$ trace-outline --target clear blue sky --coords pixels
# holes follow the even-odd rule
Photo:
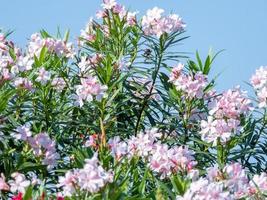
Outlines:
[[[197,49],[202,55],[206,55],[210,47],[215,51],[226,49],[217,59],[214,66],[213,74],[222,72],[218,80],[219,82],[218,89],[226,89],[234,86],[238,84],[247,88],[244,82],[248,80],[257,67],[267,64],[267,0],[165,0],[120,0],[119,2],[134,10],[140,11],[140,16],[148,9],[155,6],[161,7],[168,11],[179,14],[187,24],[188,35],[191,36],[179,50],[194,53]],[[94,15],[96,10],[100,8],[101,0],[9,0],[7,1],[1,0],[0,25],[4,30],[11,29],[15,31],[11,38],[21,46],[25,45],[31,33],[36,32],[42,28],[46,29],[51,33],[56,33],[57,27],[60,26],[61,30],[71,29],[71,34],[73,38],[78,35],[90,17]]]

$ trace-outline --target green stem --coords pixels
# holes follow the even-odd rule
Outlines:
[[[163,47],[160,51],[160,52],[159,56],[158,61],[155,65],[156,65],[155,68],[156,66],[154,77],[152,77],[152,84],[148,94],[145,97],[142,104],[139,115],[138,114],[137,122],[135,128],[135,136],[139,130],[140,122],[141,124],[141,119],[143,115],[143,111],[144,112],[146,107],[148,103],[154,88],[159,71],[163,56],[163,52],[162,49],[164,49]],[[162,46],[164,47],[164,45]]]
[[[226,162],[226,152],[223,145],[221,143],[219,137],[217,140],[217,161],[219,165],[220,169],[224,169],[222,168],[225,166]]]

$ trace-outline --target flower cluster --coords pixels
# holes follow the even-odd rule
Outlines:
[[[102,5],[103,9],[106,9],[103,11],[98,11],[97,16],[99,18],[103,18],[107,16],[105,10],[111,10],[114,14],[118,14],[121,19],[126,19],[127,25],[132,26],[136,24],[136,16],[137,12],[132,12],[126,11],[125,7],[123,5],[119,4],[114,0],[104,0],[104,3]]]
[[[266,194],[267,192],[267,174],[264,172],[263,171],[260,175],[256,174],[254,175],[252,179],[249,183],[249,192],[251,196],[256,196],[261,193],[264,194]]]
[[[201,132],[203,141],[211,142],[215,145],[217,144],[217,140],[219,137],[222,143],[227,142],[230,138],[230,137],[240,133],[240,117],[248,113],[252,109],[250,100],[247,97],[245,92],[241,91],[239,87],[235,88],[236,89],[226,91],[221,96],[216,97],[214,101],[210,103],[210,111],[208,116],[207,121],[203,120],[201,122]]]
[[[77,85],[76,88],[76,94],[78,95],[75,95],[76,100],[76,104],[80,106],[81,108],[84,104],[84,101],[91,102],[93,99],[93,97],[96,97],[96,100],[100,101],[103,97],[107,88],[107,86],[99,84],[96,77],[88,76],[85,78],[81,78],[81,85]]]
[[[105,171],[101,165],[99,165],[99,161],[97,157],[97,154],[93,154],[95,155],[90,159],[85,160],[85,164],[83,168],[81,169],[77,169],[70,171],[68,171],[64,177],[60,177],[58,187],[62,187],[63,189],[63,195],[66,196],[70,196],[74,195],[77,190],[88,192],[92,194],[97,192],[107,184],[107,183],[112,182],[113,178],[113,174],[110,172]]]
[[[142,19],[142,28],[145,34],[148,35],[155,35],[159,38],[162,34],[167,33],[171,33],[179,31],[183,31],[185,27],[185,25],[181,18],[177,15],[176,14],[172,14],[168,16],[161,16],[164,12],[164,10],[157,7],[152,8],[154,9],[149,9],[146,14]]]
[[[267,67],[263,66],[260,67],[260,68],[256,70],[256,72],[251,78],[251,83],[255,90],[256,91],[259,102],[259,107],[262,108],[267,106]]]
[[[173,83],[178,91],[182,91],[184,93],[185,97],[192,98],[203,98],[204,93],[204,89],[206,88],[208,84],[207,77],[200,72],[198,72],[195,74],[187,74],[183,72],[184,65],[180,63],[177,66],[172,69],[172,72],[171,72],[169,81]]]
[[[25,193],[27,189],[30,185],[33,186],[34,186],[41,183],[40,179],[37,178],[36,174],[31,172],[27,173],[27,179],[26,176],[24,174],[17,172],[15,172],[11,174],[11,178],[7,183],[5,177],[2,173],[0,179],[0,194],[2,190],[3,191],[7,191],[10,192],[14,194],[18,193],[19,194],[17,195],[22,197]],[[17,196],[13,196],[12,199],[13,199]]]
[[[54,141],[50,139],[50,138],[47,133],[40,133],[34,136],[32,136],[32,132],[30,130],[30,126],[28,125],[22,125],[24,126],[19,126],[12,135],[12,136],[18,140],[20,140],[28,142],[31,147],[32,148],[35,155],[39,157],[43,157],[45,158],[41,161],[45,166],[46,164],[48,169],[51,169],[56,166],[59,155],[56,151],[56,145]]]
[[[51,77],[51,73],[48,71],[46,71],[44,67],[41,67],[38,72],[37,74],[38,76],[36,79],[36,81],[42,83],[40,84],[44,85],[49,81]]]
[[[194,159],[193,154],[194,156],[194,152],[185,147],[179,146],[181,147],[176,147],[168,148],[168,146],[163,144],[156,144],[152,152],[149,165],[152,170],[160,174],[161,174],[161,178],[165,178],[167,176],[171,175],[172,173],[181,172],[190,173],[190,172],[197,163]]]
[[[26,68],[31,68],[31,66],[33,62],[28,59],[27,56],[24,60],[19,49],[15,47],[13,43],[9,41],[7,41],[3,34],[0,34],[0,82],[2,83],[8,80],[9,80],[13,79],[18,72],[21,71]],[[10,53],[10,51],[12,48],[15,54],[18,58],[17,60],[14,60]]]
[[[31,34],[31,39],[29,43],[28,50],[29,55],[32,57],[37,56],[38,58],[40,54],[43,47],[45,47],[47,48],[49,52],[55,53],[58,57],[64,56],[68,58],[73,58],[75,54],[75,52],[72,43],[67,43],[64,41],[60,39],[54,39],[49,37],[47,38],[42,38],[40,34],[36,33],[32,35]]]
[[[30,181],[26,179],[25,175],[17,172],[16,172],[11,175],[11,177],[14,179],[9,181],[8,182],[10,186],[10,190],[12,193],[19,192],[24,194],[26,190],[26,189],[31,183]]]
[[[166,144],[162,144],[158,139],[162,136],[161,135],[156,128],[139,133],[137,136],[133,136],[129,139],[124,142],[118,137],[109,140],[109,144],[111,149],[112,154],[116,159],[120,159],[124,156],[130,158],[133,156],[139,156],[145,160],[148,160],[148,165],[151,169],[153,171],[160,174],[161,178],[164,178],[176,172],[183,172],[187,173],[197,164],[193,157],[194,153],[186,147],[175,147],[169,148]]]
[[[132,26],[133,26],[137,24],[137,22],[136,18],[137,12],[131,12],[127,11],[123,5],[119,4],[114,0],[104,0],[102,6],[103,10],[98,10],[96,14],[96,18],[100,19],[104,19],[108,17],[109,17],[109,12],[110,12],[115,15],[118,15],[121,20],[125,20],[126,21],[125,25],[127,26],[125,27]],[[95,42],[96,38],[96,31],[94,27],[96,27],[94,24],[95,23],[91,17],[89,21],[86,25],[85,29],[81,30],[80,40],[79,41],[82,46],[86,42]],[[105,25],[101,25],[101,27],[98,23],[97,28],[98,26],[105,36],[109,36],[109,27]]]
[[[234,163],[226,166],[223,170],[219,170],[217,166],[207,169],[207,177],[202,177],[192,182],[190,186],[186,192],[183,197],[178,197],[177,200],[201,199],[207,199],[212,200],[216,199],[223,200],[230,200],[239,199],[246,196],[248,194],[249,182],[245,171],[239,163]]]

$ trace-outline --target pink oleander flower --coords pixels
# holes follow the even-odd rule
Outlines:
[[[86,25],[85,29],[82,29],[81,32],[79,40],[79,44],[82,46],[83,46],[85,42],[94,42],[96,39],[96,34],[93,28],[93,23],[94,23],[92,18],[91,17],[89,21]]]
[[[265,66],[261,66],[260,68],[256,70],[255,74],[252,76],[250,80],[252,85],[255,89],[259,89],[266,86],[267,71],[267,67]]]
[[[100,84],[98,82],[96,77],[89,76],[85,78],[81,78],[81,85],[76,86],[76,92],[77,96],[75,96],[77,101],[78,105],[83,106],[84,102],[84,101],[91,102],[93,99],[95,97],[97,101],[100,101],[104,96],[107,89],[107,86],[103,86]]]
[[[183,92],[186,98],[196,98],[200,99],[203,98],[204,94],[204,91],[208,84],[207,77],[203,74],[201,72],[197,72],[197,73],[193,75],[191,74],[186,74],[182,71],[184,67],[184,65],[180,63],[177,66],[172,69],[172,72],[171,72],[169,81],[173,83],[175,85],[176,89]]]
[[[217,145],[217,138],[220,138],[222,143],[224,143],[229,140],[232,135],[234,135],[234,133],[232,133],[233,128],[234,129],[238,130],[239,120],[237,123],[235,127],[229,125],[226,120],[216,119],[215,120],[210,116],[209,115],[208,120],[209,121],[201,120],[201,129],[203,129],[199,132],[202,134],[202,140],[203,140],[210,143],[211,142],[213,142],[214,145]]]
[[[127,154],[128,152],[128,145],[124,142],[122,142],[118,136],[117,136],[113,138],[108,141],[109,146],[111,150],[111,154],[118,160],[123,156]]]
[[[10,186],[10,190],[12,193],[19,192],[23,193],[24,194],[26,190],[26,188],[30,185],[30,181],[25,179],[27,178],[24,176],[26,175],[16,172],[11,175],[11,177],[15,180],[12,180],[8,181],[8,182]]]
[[[239,86],[232,90],[229,90],[225,92],[215,100],[215,102],[211,108],[210,106],[210,114],[213,115],[217,118],[225,118],[223,117],[232,118],[239,118],[241,114],[246,114],[253,109],[252,108],[251,102],[247,97],[247,95],[245,91],[241,91]]]
[[[83,56],[82,55],[81,60],[78,64],[78,66],[82,74],[83,73],[88,72],[89,69],[91,69],[92,65],[91,61],[85,56]]]
[[[226,180],[224,182],[229,191],[232,191],[235,197],[236,198],[238,199],[244,197],[248,192],[248,186],[249,188],[248,182],[249,184],[248,178],[245,171],[242,166],[238,163],[231,163],[233,164],[226,165],[223,170],[226,176]]]
[[[153,171],[161,175],[161,178],[164,179],[165,177],[170,175],[172,171],[172,167],[173,167],[171,160],[170,162],[169,151],[168,146],[165,144],[155,144],[151,155],[149,158],[149,166],[152,170]]]
[[[250,80],[253,87],[256,92],[259,102],[259,108],[263,108],[267,107],[267,67],[265,66],[261,66],[260,68],[256,70],[255,74],[251,77],[251,80]]]
[[[54,79],[53,77],[51,84],[55,89],[56,90],[59,92],[62,92],[65,87],[66,87],[66,83],[64,79],[60,77],[55,77]]]
[[[161,16],[164,12],[164,10],[157,7],[153,7],[155,8],[148,10],[146,14],[142,19],[142,28],[145,34],[148,35],[155,35],[159,38],[162,34],[167,33],[171,33],[177,31],[183,31],[185,27],[185,25],[182,20],[179,16],[174,14],[167,16]]]
[[[3,33],[0,33],[0,42],[1,42],[5,41],[5,37]]]
[[[2,80],[11,80],[13,78],[13,74],[11,73],[10,72],[7,68],[3,68],[5,69],[2,69],[2,74],[1,72]]]
[[[29,54],[33,59],[34,55],[38,57],[39,57],[41,51],[44,45],[44,41],[41,37],[39,33],[35,33],[31,35],[31,37],[28,47],[28,52]]]
[[[130,143],[133,148],[134,145],[135,149],[134,149],[138,156],[145,157],[146,157],[150,154],[154,147],[154,143],[161,137],[161,135],[156,128],[154,128],[150,130],[147,130],[144,132],[139,133],[136,137],[129,138],[135,143],[133,144]]]
[[[202,178],[198,180],[193,182],[192,182],[189,188],[183,196],[179,196],[175,199],[180,200],[194,200],[192,199],[201,200],[232,200],[234,199],[232,195],[231,195],[229,191],[225,190],[223,184],[219,182],[210,182],[206,179]]]
[[[92,194],[97,192],[107,184],[113,181],[113,174],[110,172],[105,171],[101,165],[99,165],[99,161],[96,153],[91,159],[87,159],[86,158],[84,167],[81,169],[76,169],[72,171],[67,172],[65,176],[66,177],[60,177],[58,187],[62,187],[64,196],[72,196],[78,190],[91,193]]]
[[[249,188],[251,194],[252,192],[252,194],[260,192],[261,193],[266,193],[267,191],[267,174],[264,172],[263,171],[260,175],[256,174],[254,175],[252,179],[249,183]]]
[[[174,67],[173,68],[170,75],[169,81],[172,82],[173,82],[178,79],[181,74],[184,67],[184,64],[180,63],[178,63],[178,65]]]
[[[189,150],[187,146],[179,146],[181,147],[176,147],[170,148],[168,154],[169,158],[172,163],[172,170],[176,172],[178,171],[183,172],[189,172],[194,168],[197,163],[193,157],[194,153],[193,151]]]
[[[14,82],[14,86],[18,88],[23,88],[28,90],[33,91],[33,85],[31,81],[26,78],[19,77],[15,79]]]
[[[234,163],[228,164],[221,170],[217,166],[211,167],[207,169],[207,177],[202,177],[197,180],[193,180],[189,187],[183,196],[183,197],[180,196],[176,199],[183,200],[201,199],[214,200],[220,199],[224,200],[228,200],[241,199],[247,197],[249,185],[248,179],[245,171],[239,163]]]
[[[239,134],[242,127],[240,125],[240,118],[242,115],[246,115],[253,109],[250,101],[247,97],[245,92],[241,91],[239,87],[238,87],[233,90],[229,90],[225,92],[220,96],[216,97],[209,105],[210,110],[209,115],[206,120],[201,120],[201,129],[200,133],[202,134],[202,140],[209,142],[213,142],[213,146],[217,145],[217,139],[220,139],[220,142],[224,144],[231,139],[230,138]]]
[[[127,23],[129,26],[133,26],[136,25],[137,22],[136,17],[136,16],[138,12],[128,12],[127,15],[126,19],[127,17]]]
[[[91,135],[89,136],[89,140],[86,141],[84,145],[86,147],[97,147],[98,146],[97,142],[98,138],[98,135],[96,134]]]
[[[104,18],[108,16],[106,12],[107,11],[101,10],[100,10],[96,12],[96,18],[99,19]]]
[[[112,12],[116,14],[119,14],[120,17],[124,17],[126,13],[125,8],[124,6],[119,4],[114,4],[116,5],[112,7]]]
[[[9,186],[6,182],[6,180],[4,174],[1,173],[0,180],[0,191],[9,191],[10,187]]]
[[[79,172],[78,170],[75,170],[71,171],[67,171],[64,177],[59,177],[59,184],[58,182],[57,187],[63,187],[63,196],[73,196],[71,195],[75,193],[75,190],[76,192],[75,186],[77,183],[77,177]]]
[[[36,81],[42,83],[40,84],[44,85],[49,81],[51,77],[51,73],[48,71],[46,71],[44,67],[41,67],[38,72],[37,74],[38,76],[36,79]]]
[[[17,61],[17,65],[20,72],[28,71],[32,69],[32,66],[34,62],[34,60],[28,56],[21,56],[19,57],[18,57]]]
[[[51,140],[47,133],[40,133],[36,135],[35,134],[34,140],[29,143],[33,145],[32,147],[37,154],[35,155],[44,155],[42,162],[45,166],[46,164],[49,171],[57,165],[57,160],[59,159],[59,155],[56,151],[56,146],[55,141]]]
[[[107,9],[110,10],[117,5],[116,1],[114,0],[103,0],[103,3],[101,4],[103,8],[103,9]]]
[[[64,56],[67,58],[73,58],[75,54],[74,48],[72,44],[73,43],[68,43],[64,41],[59,39],[47,38],[42,38],[39,33],[36,33],[31,36],[31,39],[28,46],[28,52],[31,58],[32,57],[33,59],[34,55],[38,57],[40,56],[40,53],[43,47],[45,47],[49,50],[47,51],[54,53],[58,56]]]
[[[30,130],[30,126],[28,125],[22,125],[24,126],[20,126],[16,128],[15,132],[11,134],[12,136],[18,140],[27,141],[28,138],[32,136],[32,132]]]
[[[40,133],[32,137],[32,132],[31,134],[30,129],[28,126],[24,125],[24,126],[19,127],[16,129],[16,133],[13,134],[13,137],[15,137],[20,140],[27,141],[33,150],[34,155],[38,156],[43,158],[42,163],[47,166],[48,171],[49,170],[53,168],[57,165],[57,160],[59,159],[59,155],[56,151],[56,145],[54,141],[50,139],[50,138],[47,133]]]

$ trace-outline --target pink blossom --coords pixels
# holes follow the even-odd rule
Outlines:
[[[267,87],[263,87],[262,89],[261,87],[261,91],[260,89],[257,94],[258,96],[259,104],[259,108],[265,108],[267,105]]]
[[[127,17],[127,23],[129,26],[133,26],[136,25],[137,21],[136,17],[137,13],[138,12],[128,12],[127,15],[126,19]]]
[[[29,90],[33,91],[31,90],[33,90],[33,85],[31,81],[26,78],[23,78],[19,77],[15,79],[14,82],[14,86],[18,88],[23,88]]]
[[[43,132],[38,134],[33,137],[29,136],[26,139],[26,140],[32,148],[35,155],[43,158],[42,163],[45,165],[47,165],[47,169],[50,170],[56,166],[57,164],[57,160],[59,159],[59,155],[56,151],[56,146],[55,141],[51,140],[51,139],[47,133]]]
[[[3,33],[0,33],[0,42],[3,42],[5,39],[5,37]]]
[[[36,81],[42,83],[40,84],[44,85],[50,80],[51,74],[48,70],[47,72],[44,67],[41,67],[38,72],[37,74],[38,76],[36,79]]]
[[[142,19],[142,26],[143,30],[146,35],[155,35],[159,38],[162,34],[167,33],[171,33],[177,31],[182,31],[185,27],[185,25],[182,20],[179,16],[174,14],[167,16],[161,16],[164,12],[164,10],[157,7],[153,7],[155,8],[148,10],[146,14]]]
[[[63,189],[63,195],[66,196],[70,196],[74,194],[75,194],[76,190],[78,189],[82,191],[91,193],[92,194],[97,192],[107,184],[113,181],[113,173],[105,171],[101,165],[99,165],[99,161],[97,157],[97,154],[93,154],[95,155],[91,159],[87,159],[86,158],[84,167],[81,169],[77,169],[72,172],[72,171],[67,172],[65,176],[66,177],[60,177],[58,187],[62,187]]]
[[[107,17],[107,15],[106,11],[102,10],[100,10],[96,12],[96,17],[99,19]]]
[[[88,139],[85,143],[85,147],[96,147],[97,145],[97,136],[98,135],[94,134],[89,136],[89,141]]]
[[[89,76],[85,78],[81,78],[81,85],[76,86],[76,91],[77,97],[76,97],[78,101],[80,106],[82,106],[84,101],[86,101],[91,102],[95,96],[96,100],[100,101],[103,97],[107,88],[106,86],[103,86],[97,82],[97,78],[95,77]]]
[[[0,180],[0,191],[4,191],[2,190],[7,191],[9,190],[9,185],[6,183],[4,174],[1,173]]]
[[[255,74],[251,77],[251,83],[255,90],[259,101],[259,108],[265,108],[267,105],[267,67],[265,66],[261,66],[260,68],[256,70]]]
[[[58,56],[64,56],[68,58],[73,58],[75,54],[74,48],[72,44],[73,43],[68,43],[60,39],[48,38],[44,38],[44,39],[37,33],[36,33],[31,36],[31,39],[28,46],[28,51],[30,56],[32,57],[36,56],[39,57],[41,52],[42,48],[45,47],[51,52],[56,54]]]
[[[267,192],[267,174],[264,172],[263,171],[260,175],[256,174],[254,175],[252,179],[249,183],[250,187],[250,191],[255,191],[255,193],[258,192],[264,193]]]
[[[75,193],[75,186],[77,182],[77,178],[79,171],[77,170],[73,170],[75,171],[68,171],[66,172],[64,177],[59,177],[59,184],[58,182],[57,187],[63,187],[63,196],[72,196],[73,193]]]
[[[125,7],[119,4],[116,4],[112,9],[113,13],[118,14],[122,17],[125,16],[126,13],[125,8]]]
[[[103,8],[104,9],[108,9],[109,10],[113,8],[113,7],[117,5],[116,1],[114,0],[103,0],[103,3],[101,4]]]
[[[197,99],[203,98],[204,94],[204,90],[207,86],[208,84],[206,76],[201,73],[202,72],[198,72],[195,74],[186,74],[182,72],[184,65],[180,63],[175,67],[174,67],[170,75],[170,77],[169,81],[173,83],[178,91],[182,91],[187,98],[199,98]]]
[[[169,81],[172,82],[173,82],[178,79],[181,74],[184,67],[184,65],[182,63],[178,63],[178,65],[174,67],[173,68],[170,75]]]
[[[24,71],[28,71],[32,69],[32,66],[34,62],[34,60],[28,56],[20,56],[17,60],[17,64],[19,71],[24,72]]]
[[[66,83],[64,79],[60,77],[55,77],[54,79],[53,77],[51,84],[56,90],[60,92],[64,90],[63,89],[66,87]]]
[[[25,193],[26,189],[30,184],[30,181],[25,179],[27,178],[24,176],[26,175],[16,172],[11,175],[11,177],[15,180],[12,180],[8,181],[8,182],[10,186],[10,191],[13,193],[18,192]]]
[[[128,147],[126,143],[121,141],[119,137],[117,136],[113,138],[108,141],[109,146],[111,150],[111,154],[118,160],[123,156],[127,154],[128,150]]]
[[[217,145],[217,139],[219,139],[223,144],[230,140],[230,138],[234,136],[239,134],[241,129],[240,124],[240,119],[241,115],[245,115],[249,113],[252,109],[251,102],[247,97],[245,92],[241,91],[239,87],[238,87],[233,90],[229,90],[225,92],[220,96],[216,97],[214,101],[209,105],[210,109],[209,115],[207,121],[203,120],[201,122],[201,129],[200,133],[202,134],[202,140],[209,142],[213,142],[213,145]]]
[[[20,126],[16,128],[15,133],[12,134],[12,136],[18,140],[28,141],[27,140],[30,136],[31,138],[32,132],[30,130],[30,126],[28,125],[22,125],[24,126]]]

